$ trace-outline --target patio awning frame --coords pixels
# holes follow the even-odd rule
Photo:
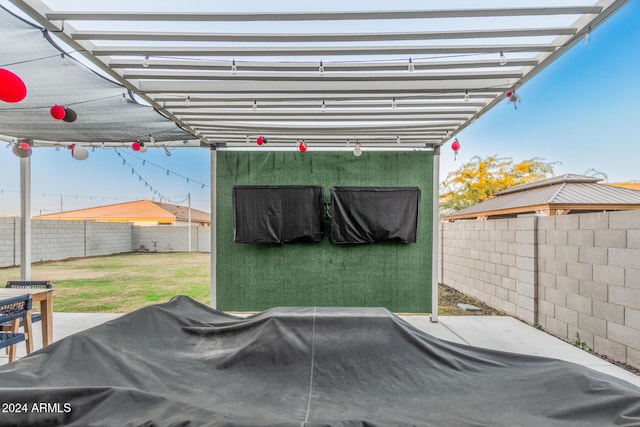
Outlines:
[[[311,146],[343,147],[348,140],[362,139],[363,144],[401,149],[405,143],[430,148],[445,143],[522,85],[587,35],[629,0],[606,0],[548,7],[532,1],[527,7],[475,8],[452,9],[236,13],[201,11],[152,12],[126,11],[53,10],[42,0],[10,0],[14,5],[86,60],[194,136],[202,146],[225,147],[241,146],[261,134],[291,147],[302,138]],[[297,30],[248,32],[241,26],[260,24],[298,25]],[[237,31],[202,31],[202,25],[238,24]],[[327,23],[327,31],[300,31],[299,24]],[[347,31],[351,26],[359,27],[375,20],[376,30]],[[527,19],[530,24],[505,25],[501,19],[517,22]],[[506,65],[499,65],[499,54],[509,58]],[[565,25],[554,25],[557,17],[563,17]],[[443,21],[459,25],[442,28]],[[425,24],[416,29],[415,21]]]

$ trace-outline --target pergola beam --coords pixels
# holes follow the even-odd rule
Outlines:
[[[400,19],[429,19],[530,16],[599,14],[603,8],[599,6],[574,6],[572,7],[542,7],[491,9],[414,10],[410,11],[371,11],[349,12],[307,12],[297,13],[293,12],[283,13],[180,13],[93,12],[61,11],[50,12],[46,14],[47,19],[54,21],[140,21],[181,22],[260,22],[283,21],[324,21]]]
[[[238,43],[255,42],[263,43],[274,42],[306,43],[311,42],[344,42],[363,41],[367,42],[384,41],[411,41],[461,39],[496,38],[529,37],[536,37],[566,35],[573,35],[577,31],[572,28],[561,27],[557,28],[542,28],[491,30],[470,30],[466,31],[416,32],[335,33],[334,34],[320,33],[215,33],[180,32],[131,31],[82,31],[72,35],[75,40],[145,41],[216,42]]]
[[[190,60],[185,58],[177,59],[149,58],[148,67],[143,66],[143,59],[116,58],[109,60],[109,66],[114,69],[148,69],[183,70],[230,71],[231,60]],[[521,67],[532,67],[538,64],[537,59],[510,59],[507,65],[502,67],[495,61],[480,60],[425,62],[414,62],[415,71],[421,71],[445,69],[449,70],[464,69],[505,69],[516,70]],[[255,61],[237,60],[238,76],[245,72],[318,72],[319,62],[277,62],[269,61],[259,62]],[[327,61],[323,62],[327,75],[334,72],[352,72],[407,71],[407,63],[405,59],[385,62],[343,62]]]
[[[365,73],[333,73],[320,75],[317,71],[310,73],[287,73],[275,74],[253,73],[232,74],[228,72],[170,72],[159,70],[149,70],[142,72],[126,72],[122,75],[127,79],[146,80],[215,81],[219,80],[230,81],[274,81],[337,82],[360,82],[364,81],[368,82],[427,81],[448,81],[471,80],[502,79],[520,79],[524,73],[518,72],[479,72],[457,73],[410,73],[406,72],[393,74]]]
[[[271,56],[308,56],[312,57],[339,56],[402,55],[447,55],[480,54],[517,53],[553,52],[557,47],[549,44],[506,44],[502,45],[465,45],[421,46],[348,46],[326,47],[307,46],[299,47],[282,47],[264,46],[260,47],[198,46],[174,47],[150,45],[146,46],[97,46],[91,51],[95,56],[175,56],[198,57],[241,57],[256,56],[260,57]]]

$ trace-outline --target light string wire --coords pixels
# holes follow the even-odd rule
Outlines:
[[[202,189],[206,188],[210,188],[210,185],[193,179],[189,177],[169,169],[150,161],[142,158],[133,154],[124,152],[118,152],[118,155],[124,154],[124,155],[135,158],[141,161],[143,166],[149,164],[153,166],[166,172],[167,176],[172,175],[185,179],[187,183],[191,183],[195,184],[200,185]]]
[[[178,200],[173,197],[168,197],[161,193],[142,176],[123,156],[121,152],[117,149],[114,149],[114,151],[118,157],[122,159],[122,165],[130,168],[132,174],[138,177],[139,182],[143,182],[145,186],[157,196],[163,199],[172,204],[178,205],[188,200],[188,196],[177,196],[184,198],[182,200]]]

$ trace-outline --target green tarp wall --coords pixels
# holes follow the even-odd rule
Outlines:
[[[365,152],[358,158],[350,152],[329,153],[323,152],[235,152],[219,151],[217,155],[217,308],[224,311],[257,311],[276,306],[383,306],[395,312],[412,312],[427,313],[431,311],[432,193],[433,156],[431,152]],[[259,245],[234,242],[232,192],[233,185],[323,185],[325,202],[330,203],[330,187],[335,186],[418,186],[421,190],[417,244],[383,243],[360,245],[332,245],[329,240],[330,219],[326,218],[324,238],[321,243],[304,243],[281,245]]]

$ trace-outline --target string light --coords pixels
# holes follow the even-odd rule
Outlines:
[[[143,182],[146,188],[148,188],[156,194],[157,194],[164,199],[170,201],[170,203],[177,204],[182,203],[187,200],[186,196],[183,201],[172,201],[170,197],[165,196],[157,191],[158,190],[144,178],[142,176],[130,163],[128,163],[121,153],[116,149],[115,152],[123,161],[123,164],[131,169],[131,174],[137,176],[139,182]],[[179,176],[186,179],[187,184],[191,182],[190,177],[183,176],[174,172],[174,175]],[[193,181],[194,183],[201,184],[203,189],[206,185],[197,181]],[[169,176],[170,172],[167,168],[167,176]]]
[[[325,68],[324,67],[323,62],[321,59],[319,66],[318,71],[320,75],[324,75]]]
[[[191,103],[191,99],[190,96],[186,96],[188,97],[185,100],[185,104],[184,102],[185,107],[189,107],[190,103]]]
[[[500,50],[499,64],[502,66],[506,65],[508,61],[504,54],[502,50]]]
[[[397,136],[396,141],[397,144],[400,144],[401,143],[401,139],[400,136]]]
[[[356,141],[355,146],[353,151],[353,155],[357,157],[361,156],[362,152],[361,145],[360,141]]]
[[[127,101],[125,92],[122,93],[121,102],[123,104],[127,104]]]
[[[254,102],[252,106],[252,110],[255,111],[256,111],[258,107],[257,102],[257,100],[254,100]]]
[[[60,55],[61,59],[60,60],[60,64],[64,66],[67,66],[68,64],[66,57],[64,53],[61,53]]]
[[[397,105],[396,103],[396,99],[394,96],[392,99],[391,108],[394,109],[395,109]]]
[[[150,64],[149,57],[149,55],[146,55],[142,63],[142,65],[144,68],[148,68]]]
[[[321,106],[321,111],[324,112],[326,111],[326,105],[324,100],[323,99]]]
[[[465,89],[464,100],[464,102],[469,102],[470,98],[468,89]]]
[[[132,157],[138,160],[142,161],[142,165],[148,164],[164,171],[165,171],[167,176],[171,174],[183,178],[187,179],[191,182],[198,184],[204,185],[208,187],[208,185],[204,183],[198,181],[166,168],[151,161],[138,156],[132,153],[124,151],[122,152],[115,150],[122,156]]]
[[[414,65],[411,57],[409,57],[408,70],[409,72],[413,72],[415,70],[415,66]]]
[[[155,144],[155,139],[150,133],[149,138],[149,143],[151,144]]]
[[[232,61],[231,70],[232,74],[237,74],[238,69],[234,58]]]

